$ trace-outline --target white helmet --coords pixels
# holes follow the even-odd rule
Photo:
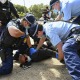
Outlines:
[[[7,0],[0,0],[0,1],[2,4],[6,3]]]

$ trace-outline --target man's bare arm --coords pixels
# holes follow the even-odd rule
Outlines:
[[[39,42],[38,47],[37,45],[37,50],[41,48],[43,44],[46,39],[46,37],[42,37]]]
[[[29,48],[32,46],[29,35],[26,39],[27,44]]]
[[[62,49],[62,47],[63,45],[61,41],[60,43],[58,43],[56,47],[57,47],[58,51],[58,55],[59,55],[58,59],[61,60],[65,59],[64,58],[64,55]]]
[[[14,26],[11,26],[9,27],[8,28],[9,33],[12,37],[16,37],[17,38],[24,35],[24,32],[20,31],[19,29]]]

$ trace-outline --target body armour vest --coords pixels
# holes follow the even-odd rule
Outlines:
[[[8,28],[7,28],[2,32],[1,36],[1,40],[0,41],[1,41],[1,45],[4,47],[17,47],[21,45],[26,37],[26,33],[24,36],[17,38],[11,36],[8,31]],[[15,23],[16,23],[18,27],[21,31],[26,32],[26,30],[19,22],[18,20],[18,23],[15,19],[14,22]]]

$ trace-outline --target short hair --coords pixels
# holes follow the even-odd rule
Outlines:
[[[43,29],[43,25],[39,24],[38,25],[38,31],[42,31]]]

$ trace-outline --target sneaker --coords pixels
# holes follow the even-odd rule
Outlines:
[[[24,69],[24,70],[30,68],[31,67],[31,63],[33,62],[26,62],[22,64],[20,64],[20,67]]]

